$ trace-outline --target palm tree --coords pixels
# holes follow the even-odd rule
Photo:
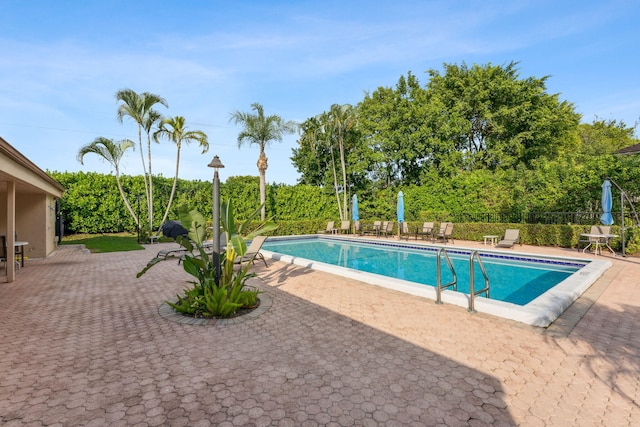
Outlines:
[[[328,125],[332,128],[332,133],[336,140],[339,151],[342,175],[343,189],[343,198],[344,216],[342,220],[348,220],[347,201],[348,197],[347,190],[347,181],[345,155],[345,145],[347,136],[350,131],[354,129],[357,124],[358,117],[356,108],[348,104],[341,105],[333,104],[330,109],[328,116]]]
[[[262,206],[261,215],[261,220],[265,221],[266,206],[265,208],[266,192],[265,174],[268,167],[267,160],[265,153],[265,148],[271,141],[276,140],[281,142],[284,134],[290,134],[294,133],[298,126],[296,122],[292,121],[285,121],[280,117],[276,115],[272,115],[265,117],[263,106],[258,103],[254,103],[250,106],[257,114],[242,112],[237,110],[231,113],[230,121],[244,126],[237,139],[239,148],[244,143],[255,144],[259,145],[260,153],[257,165],[259,171],[260,181],[260,202]]]
[[[119,164],[126,150],[130,148],[135,148],[135,143],[127,138],[116,143],[112,139],[108,139],[103,137],[98,137],[92,142],[81,147],[77,155],[77,160],[82,164],[85,155],[91,153],[95,154],[108,162],[114,167],[116,180],[119,191],[127,209],[133,218],[138,227],[140,226],[139,221],[130,204],[123,189],[120,179]]]
[[[159,126],[158,130],[154,133],[153,138],[157,142],[159,138],[165,138],[176,144],[177,151],[176,158],[176,166],[172,189],[165,213],[159,229],[160,231],[168,216],[175,193],[179,171],[180,155],[181,146],[182,142],[190,143],[191,142],[198,142],[202,150],[202,154],[206,153],[209,149],[208,138],[204,132],[198,130],[188,131],[185,125],[185,118],[181,116],[176,116],[162,119]]]
[[[312,150],[327,149],[330,154],[330,161],[333,180],[333,185],[336,196],[340,218],[345,221],[349,219],[347,186],[347,168],[345,156],[345,148],[349,138],[349,134],[356,128],[358,116],[357,109],[348,104],[343,105],[333,104],[328,112],[323,113],[309,119],[305,123],[305,131],[301,138],[299,143],[309,145]],[[336,150],[338,154],[341,171],[342,184],[338,185],[338,173],[336,167]],[[340,187],[343,192],[343,200],[340,202]]]
[[[124,89],[116,92],[116,99],[123,102],[118,108],[117,114],[118,120],[122,123],[125,116],[129,116],[138,126],[138,139],[144,176],[145,190],[145,194],[147,199],[149,230],[151,230],[153,225],[153,191],[151,151],[151,129],[156,122],[161,119],[161,115],[153,109],[153,105],[160,104],[168,108],[166,100],[159,96],[148,92],[139,94],[130,89]],[[143,128],[147,136],[148,172],[147,171],[142,144],[142,132]]]

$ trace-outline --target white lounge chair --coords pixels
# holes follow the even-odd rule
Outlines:
[[[333,221],[329,221],[327,224],[327,228],[324,230],[319,230],[318,233],[332,234],[335,233],[336,230],[334,226],[335,222]]]
[[[519,242],[519,229],[507,229],[505,232],[504,238],[497,243],[495,247],[500,247],[513,248],[514,244]]]
[[[268,237],[269,236],[255,236],[251,242],[246,252],[243,256],[238,256],[234,259],[234,263],[238,264],[242,264],[244,262],[249,262],[253,263],[256,258],[261,259],[264,263],[266,268],[268,266],[266,260],[260,252],[261,247]]]

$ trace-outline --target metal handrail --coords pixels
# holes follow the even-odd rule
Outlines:
[[[436,287],[437,293],[436,304],[442,304],[441,298],[441,294],[442,290],[453,286],[453,290],[457,292],[457,276],[454,268],[445,248],[440,248],[437,253],[437,282]],[[453,281],[445,285],[441,285],[441,255],[444,254],[445,259],[451,271],[453,276]]]
[[[470,265],[470,272],[469,276],[470,284],[470,295],[468,312],[475,313],[474,302],[475,296],[484,292],[486,298],[489,298],[489,278],[484,267],[479,254],[478,251],[472,251],[470,257],[469,261]],[[485,288],[475,291],[474,276],[474,259],[476,257],[485,281]]]

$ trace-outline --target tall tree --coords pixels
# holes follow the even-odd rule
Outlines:
[[[401,76],[395,87],[380,87],[370,95],[368,93],[358,107],[360,114],[360,127],[362,134],[367,136],[368,145],[375,159],[373,175],[387,186],[397,183],[419,185],[423,167],[436,165],[434,153],[439,152],[438,147],[433,145],[431,139],[433,129],[428,119],[431,116],[427,110],[430,106],[425,89],[421,87],[416,77],[410,71],[407,76]]]
[[[255,113],[241,112],[237,110],[231,113],[230,122],[243,125],[243,129],[239,134],[237,139],[239,148],[245,143],[258,145],[260,153],[257,165],[259,171],[260,181],[260,202],[262,205],[261,218],[264,222],[266,214],[266,184],[265,177],[268,166],[265,149],[271,141],[275,141],[281,142],[284,134],[292,134],[297,128],[297,123],[293,121],[285,121],[280,116],[276,115],[265,116],[263,106],[258,103],[254,103],[250,106]]]
[[[439,102],[441,109],[431,112],[439,117],[446,117],[446,127],[437,131],[438,138],[454,140],[458,151],[463,154],[463,168],[469,170],[487,168],[492,170],[514,168],[519,162],[530,168],[534,160],[540,157],[552,158],[569,143],[574,143],[572,137],[581,116],[574,111],[573,105],[565,101],[560,101],[558,95],[546,93],[546,77],[540,78],[531,77],[524,79],[520,78],[516,61],[505,66],[477,65],[470,67],[466,65],[444,64],[445,73],[429,69],[430,81],[427,86],[430,102]]]
[[[345,221],[349,218],[348,207],[348,190],[352,183],[347,178],[351,176],[348,163],[348,158],[359,137],[357,132],[358,116],[358,109],[348,104],[343,105],[333,104],[330,110],[309,119],[302,125],[303,132],[299,140],[300,148],[294,151],[293,161],[298,169],[304,171],[303,175],[312,174],[314,178],[310,176],[305,179],[318,180],[322,175],[325,180],[332,179],[340,218]],[[315,164],[304,158],[308,154],[314,156],[316,160]],[[342,191],[342,200],[339,199]]]
[[[117,115],[118,119],[122,124],[124,117],[128,116],[137,124],[138,130],[138,139],[145,182],[145,195],[147,200],[148,212],[148,222],[149,230],[153,229],[153,180],[152,167],[151,144],[151,129],[162,117],[153,107],[158,104],[168,107],[166,100],[158,95],[147,92],[139,94],[130,89],[124,89],[116,92],[116,99],[123,103],[118,106]],[[144,129],[147,139],[147,147],[148,169],[145,161],[142,140],[142,132]]]
[[[578,135],[582,146],[577,151],[587,155],[599,155],[612,154],[618,150],[625,147],[637,144],[639,141],[635,136],[637,124],[631,127],[626,125],[625,121],[605,120],[596,117],[591,124],[582,123],[578,127]]]
[[[187,130],[187,126],[185,126],[185,118],[181,116],[175,116],[162,119],[158,129],[153,136],[156,141],[160,138],[165,138],[176,144],[176,165],[174,178],[172,188],[167,206],[159,228],[160,231],[168,216],[172,204],[176,189],[179,172],[180,156],[181,146],[183,142],[189,143],[192,142],[197,142],[202,149],[202,154],[206,153],[209,148],[208,137],[204,132],[197,130]]]
[[[121,183],[119,165],[122,158],[127,149],[135,147],[135,143],[127,138],[118,142],[102,137],[98,137],[92,142],[81,147],[77,155],[77,160],[82,164],[85,155],[91,153],[98,155],[101,159],[105,160],[114,167],[117,186],[124,203],[129,212],[139,227],[139,220],[132,208],[124,191]]]

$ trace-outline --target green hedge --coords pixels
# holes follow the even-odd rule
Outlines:
[[[538,246],[549,246],[569,248],[576,248],[581,234],[591,231],[589,226],[573,225],[563,225],[508,223],[455,223],[453,233],[454,240],[483,241],[483,235],[494,235],[503,236],[506,229],[514,228],[520,230],[521,243]],[[276,221],[278,228],[270,234],[279,236],[313,234],[326,228],[327,221],[319,220],[305,220],[301,221]],[[626,229],[627,253],[637,253],[640,234],[632,229]],[[621,238],[611,240],[611,245],[616,251],[621,251]],[[422,225],[422,222],[408,221],[411,232]],[[620,227],[613,225],[610,233],[621,235]],[[362,221],[363,225],[371,225],[374,221]],[[394,228],[394,234],[398,234],[397,222]],[[338,220],[333,219],[338,224]]]

